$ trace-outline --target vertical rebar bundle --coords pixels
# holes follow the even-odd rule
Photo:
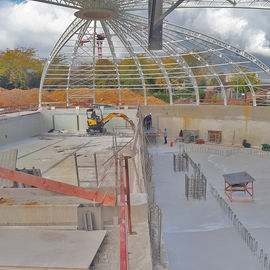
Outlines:
[[[195,176],[194,175],[190,177],[186,174],[185,175],[185,195],[188,200],[190,199],[205,200],[206,198],[206,191],[207,181],[205,177],[203,175]]]
[[[204,200],[206,199],[206,193],[207,181],[206,177],[202,174],[200,168],[200,164],[196,164],[189,156],[184,150],[182,154],[178,154],[178,156],[182,157],[182,161],[179,162],[180,166],[180,170],[182,168],[181,165],[184,164],[184,169],[187,169],[184,171],[189,171],[189,166],[192,170],[191,174],[193,175],[189,176],[185,173],[185,195],[187,199],[191,199]],[[174,154],[174,167],[178,168],[177,167],[178,162],[177,164],[178,158],[177,160],[177,155]]]
[[[188,166],[188,157],[186,153],[184,152],[182,153],[174,153],[173,156],[173,167],[175,172],[183,172],[188,171],[189,167]]]

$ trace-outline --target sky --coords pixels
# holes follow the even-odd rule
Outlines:
[[[202,33],[215,37],[247,51],[260,59],[270,66],[270,11],[234,9],[177,9],[167,18],[169,21]],[[46,57],[55,43],[69,24],[74,19],[73,10],[66,8],[31,1],[15,0],[0,0],[0,50],[4,50],[8,48],[12,49],[20,47],[27,47],[36,48],[40,57]]]

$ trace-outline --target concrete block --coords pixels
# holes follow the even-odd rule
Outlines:
[[[98,204],[95,206],[88,204],[80,204],[77,209],[78,223],[78,230],[101,230],[104,228],[103,213],[103,206]]]

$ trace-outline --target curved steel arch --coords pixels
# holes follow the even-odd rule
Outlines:
[[[249,79],[246,74],[242,71],[241,67],[237,64],[234,64],[234,69],[238,70],[240,73],[244,78],[247,83],[251,93],[252,93],[252,96],[253,106],[256,106],[256,97],[254,89]],[[219,53],[215,51],[211,51],[210,53],[215,55],[220,58],[222,58],[226,61],[229,62],[233,61],[230,58],[222,53]],[[205,44],[202,45],[210,49],[209,45]]]
[[[113,22],[109,22],[110,27],[111,27],[119,38],[121,40],[132,57],[135,63],[139,73],[141,80],[144,93],[144,105],[147,105],[146,88],[145,81],[142,70],[141,65],[136,54],[132,51],[130,42],[126,39],[125,38],[121,32],[117,31],[117,29],[115,29],[115,24],[114,26]]]
[[[114,47],[111,36],[110,32],[108,28],[104,22],[101,22],[102,27],[104,30],[104,32],[108,40],[108,45],[109,43],[110,50],[112,54],[113,60],[115,66],[117,77],[118,88],[119,94],[119,105],[121,105],[121,87],[119,71],[118,66],[116,62],[116,55]]]
[[[146,93],[146,89],[154,89],[156,85],[145,78],[150,78],[157,79],[164,78],[166,83],[162,83],[169,93],[170,104],[173,104],[173,87],[179,87],[174,79],[188,78],[189,81],[183,94],[187,96],[189,88],[194,90],[196,98],[196,104],[199,105],[199,89],[196,78],[202,76],[209,78],[215,78],[224,100],[224,105],[227,105],[225,88],[221,79],[220,66],[227,69],[231,66],[243,77],[252,95],[253,105],[256,106],[256,95],[253,86],[248,77],[248,73],[255,73],[255,75],[263,72],[270,78],[270,68],[253,56],[246,52],[217,39],[211,37],[174,24],[166,23],[164,27],[166,31],[164,38],[165,42],[163,51],[150,51],[147,47],[147,18],[131,14],[122,13],[121,10],[117,19],[107,20],[103,20],[99,22],[94,21],[95,26],[94,32],[91,32],[91,37],[93,42],[90,54],[85,52],[85,55],[77,55],[78,49],[82,40],[90,25],[90,21],[79,19],[75,19],[66,30],[54,47],[45,65],[42,77],[40,89],[40,107],[42,102],[42,91],[48,70],[55,57],[70,46],[72,47],[71,56],[68,68],[66,87],[67,93],[67,98],[70,87],[72,70],[76,70],[80,65],[74,65],[75,59],[80,59],[77,61],[85,64],[87,70],[87,63],[83,58],[87,59],[91,58],[92,67],[90,73],[85,72],[79,75],[75,71],[75,88],[86,87],[91,90],[92,86],[94,90],[107,88],[111,89],[115,88],[114,80],[117,80],[117,86],[120,103],[121,101],[121,89],[129,87],[131,89],[144,90],[144,103],[147,104]],[[112,69],[106,73],[108,78],[99,73],[97,78],[99,85],[96,82],[96,37],[99,31],[103,31],[107,37],[104,43],[105,58],[113,62]],[[135,83],[122,85],[118,65],[119,61],[125,59],[122,50],[123,48],[134,61],[132,65],[136,68],[137,72],[141,82],[141,87]],[[140,63],[139,58],[145,58],[153,60],[158,69],[144,74],[144,68]],[[175,60],[177,65],[173,72],[168,72],[162,60],[165,57],[169,57]],[[183,56],[186,54],[197,60],[200,64],[189,65]],[[208,69],[201,75],[194,75],[193,69],[202,67]],[[244,65],[252,67],[252,71],[246,71],[242,66]],[[209,55],[210,59],[199,56],[203,53]],[[138,59],[137,50],[143,53]],[[118,42],[115,43],[115,37],[118,37]],[[111,84],[102,81],[110,80]],[[94,75],[90,79],[91,71]],[[71,39],[76,36],[75,42]],[[126,80],[132,80],[132,78],[126,78]],[[81,80],[85,84],[80,84]],[[172,87],[172,79],[174,83]]]
[[[168,77],[168,74],[163,64],[159,58],[156,55],[154,51],[150,51],[147,46],[147,42],[145,45],[144,43],[141,39],[140,41],[141,37],[138,34],[138,29],[134,28],[132,29],[135,30],[129,33],[125,33],[128,35],[137,37],[136,38],[136,39],[141,47],[147,52],[156,63],[159,67],[165,79],[168,86],[168,90],[169,94],[170,104],[173,104],[172,91],[171,83]],[[134,36],[134,31],[137,34],[135,35]]]
[[[188,64],[185,60],[180,54],[177,58],[173,57],[178,63],[178,64],[182,66],[189,78],[193,86],[195,91],[196,101],[196,105],[199,105],[200,101],[199,96],[199,89],[197,83],[198,82],[194,79],[194,75],[191,68],[190,68]],[[163,51],[168,51],[168,55],[170,55],[172,52],[175,53],[175,51],[171,46],[165,45],[164,46],[165,50],[163,48]],[[140,21],[136,20],[137,25],[138,24],[142,21],[144,22],[144,26],[146,26],[146,19],[142,17],[139,17],[141,19]],[[132,21],[126,17],[125,20],[134,23],[136,18],[137,19],[139,18],[135,16],[132,15],[133,16],[129,16],[135,19]],[[135,25],[132,29],[133,31],[137,31],[138,29]],[[170,102],[172,105],[172,95],[170,95],[170,98],[171,102]],[[154,51],[151,52],[154,54]]]
[[[78,51],[78,49],[80,45],[84,35],[91,22],[92,21],[89,21],[82,27],[79,33],[78,38],[76,41],[72,54],[69,67],[67,83],[67,106],[69,106],[69,99],[70,81],[71,77],[72,69],[74,62],[75,59]]]
[[[73,35],[83,27],[87,22],[88,21],[76,18],[68,27],[57,42],[51,52],[44,66],[43,71],[41,78],[39,94],[39,107],[41,107],[42,97],[42,91],[44,84],[44,83],[48,69],[52,61],[59,52]]]
[[[257,58],[254,56],[250,54],[245,51],[235,47],[227,43],[217,39],[198,32],[182,27],[170,23],[169,25],[175,28],[181,29],[183,31],[176,30],[172,30],[177,33],[184,34],[193,38],[204,41],[208,43],[211,43],[225,49],[234,53],[248,60],[256,65],[269,75],[270,75],[270,68]]]

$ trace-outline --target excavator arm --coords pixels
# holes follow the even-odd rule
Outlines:
[[[125,114],[121,113],[110,113],[109,115],[102,120],[102,122],[104,125],[113,118],[118,117],[123,119],[128,122],[131,126],[133,130],[135,129],[135,125],[132,120],[129,119]]]

